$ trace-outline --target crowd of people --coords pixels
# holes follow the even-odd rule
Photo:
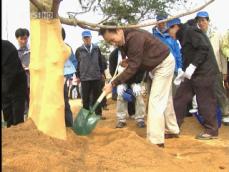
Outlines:
[[[129,116],[135,120],[137,127],[142,128],[147,127],[147,139],[153,144],[164,147],[164,140],[171,138],[178,138],[181,131],[181,126],[190,109],[203,118],[202,124],[204,130],[197,135],[196,139],[206,140],[218,138],[219,120],[228,126],[229,122],[229,103],[226,90],[229,89],[228,79],[229,45],[229,31],[224,35],[220,35],[216,32],[212,31],[209,25],[210,21],[209,15],[205,10],[197,13],[195,18],[183,24],[179,18],[173,19],[167,22],[159,22],[156,26],[152,28],[152,33],[139,29],[111,29],[101,28],[99,34],[103,37],[105,41],[115,46],[115,48],[111,53],[108,61],[103,54],[98,45],[92,43],[92,36],[90,31],[86,30],[82,32],[82,46],[78,47],[74,54],[71,46],[67,44],[71,49],[71,53],[64,65],[63,73],[65,80],[64,84],[65,122],[67,127],[72,127],[73,123],[73,117],[69,102],[69,98],[75,98],[80,97],[82,100],[83,108],[90,109],[104,90],[107,94],[112,93],[113,100],[116,100],[116,115],[117,119],[116,128],[122,128],[127,126],[126,120]],[[2,40],[2,109],[4,121],[7,123],[7,127],[23,122],[26,118],[28,113],[29,107],[30,73],[29,75],[30,50],[28,46],[29,32],[27,29],[20,28],[15,32],[15,36],[18,41],[19,49],[17,50],[13,44],[6,40]],[[104,98],[101,104],[96,110],[96,114],[101,116],[102,121],[106,119],[102,112],[108,110],[106,98]],[[111,76],[119,74],[112,82],[106,83],[107,76],[105,74],[108,65]],[[144,81],[146,83],[148,99],[144,101],[142,86]],[[158,15],[156,19],[160,21],[168,17],[164,15]],[[72,93],[72,85],[76,85],[76,97]],[[65,41],[66,32],[62,27],[62,37]],[[116,25],[116,23],[108,22],[104,25]],[[145,116],[147,113],[147,121],[145,124]],[[222,119],[217,118],[222,115]]]

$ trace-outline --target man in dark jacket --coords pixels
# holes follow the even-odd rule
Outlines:
[[[78,64],[77,73],[78,81],[78,83],[80,79],[82,90],[82,94],[83,106],[86,110],[90,108],[90,101],[94,104],[102,92],[101,84],[101,80],[104,75],[104,69],[102,64],[101,53],[101,52],[98,46],[91,43],[91,38],[92,36],[90,31],[83,31],[82,34],[83,39],[84,43],[82,46],[77,49],[75,54],[77,58]],[[102,117],[102,112],[101,105],[99,105],[99,107],[95,110],[96,114],[101,115],[102,120],[106,118]],[[91,96],[93,100],[89,100]]]
[[[216,117],[216,98],[214,92],[214,86],[216,75],[219,71],[214,55],[213,49],[209,40],[206,36],[201,30],[196,27],[187,27],[181,24],[180,19],[175,19],[167,22],[168,28],[168,32],[174,39],[178,39],[180,41],[182,49],[181,49],[183,60],[184,58],[184,64],[183,68],[185,71],[175,79],[175,83],[180,86],[178,89],[174,98],[174,105],[179,127],[182,124],[186,107],[188,103],[192,98],[195,93],[199,107],[199,113],[203,116],[204,120],[204,131],[196,136],[197,139],[212,139],[218,137],[218,129]]]
[[[228,69],[227,68],[227,61],[226,59],[221,52],[220,48],[221,46],[221,38],[222,36],[218,33],[210,31],[210,21],[209,14],[205,11],[201,11],[197,13],[196,17],[197,25],[208,37],[210,41],[214,51],[216,59],[217,64],[220,72],[216,75],[215,90],[216,97],[218,106],[220,107],[221,111],[223,116],[222,121],[226,121],[223,119],[227,119],[229,126],[229,99],[228,99],[226,94],[226,90],[223,84],[224,79],[226,79]]]
[[[8,41],[4,40],[2,40],[2,92],[2,107],[4,119],[7,123],[7,127],[10,127],[12,125],[16,125],[20,123],[24,122],[25,98],[26,99],[27,80],[25,71],[22,66],[21,62],[18,56],[18,53],[16,48],[13,44]]]
[[[30,56],[30,50],[28,46],[28,42],[30,34],[28,30],[24,28],[20,28],[16,30],[15,35],[16,38],[18,42],[19,47],[18,52],[19,58],[21,61],[23,67],[26,73],[27,79],[27,85],[28,85],[26,97],[25,113],[26,115],[27,116],[29,108],[29,103],[30,85],[30,74],[29,70]]]
[[[178,127],[172,101],[172,90],[171,86],[175,68],[175,61],[173,56],[170,52],[168,47],[158,39],[153,36],[148,32],[144,30],[136,29],[107,29],[101,28],[99,32],[107,42],[119,47],[123,58],[128,57],[128,59],[121,62],[123,63],[127,63],[127,67],[122,74],[117,77],[112,83],[108,84],[104,87],[104,91],[108,93],[112,91],[112,88],[124,83],[134,76],[135,73],[141,69],[149,71],[152,73],[153,78],[149,100],[147,124],[147,138],[151,143],[156,144],[160,147],[164,147],[165,134],[170,134],[177,135],[179,132],[179,127]],[[113,23],[106,23],[110,25],[116,25]]]
[[[128,89],[132,89],[133,86],[139,85],[140,90],[139,88],[140,93],[133,93],[135,97],[132,101],[127,104],[128,103],[124,100],[123,95],[118,95],[117,100],[117,116],[118,122],[116,126],[116,128],[122,128],[126,126],[126,115],[127,117],[126,110],[127,107],[129,116],[134,115],[134,119],[135,119],[139,128],[144,128],[145,126],[144,119],[145,111],[145,107],[143,99],[141,93],[141,88],[140,83],[142,82],[145,72],[144,70],[140,70],[130,79],[125,83],[125,86],[123,91],[125,91]],[[109,60],[109,66],[110,74],[113,76],[117,67],[119,61],[121,61],[122,57],[120,57],[120,52],[118,48],[116,48],[111,54]],[[117,89],[118,91],[119,89],[119,85]]]

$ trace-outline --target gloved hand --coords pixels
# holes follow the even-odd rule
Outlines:
[[[137,96],[141,95],[141,86],[142,85],[138,84],[135,83],[131,85],[131,87],[135,96]]]
[[[178,68],[178,74],[174,81],[174,83],[177,87],[178,86],[182,83],[180,82],[183,82],[185,77],[184,78],[184,73],[182,69],[180,71]]]
[[[185,78],[190,79],[191,79],[191,78],[193,74],[196,69],[196,68],[197,67],[192,64],[190,64],[186,69],[184,75]]]
[[[178,75],[180,75],[180,74],[185,72],[181,69],[183,68],[178,68]]]
[[[125,92],[127,88],[126,84],[120,84],[122,85],[118,85],[117,88],[117,92],[118,96],[122,96],[124,92]]]

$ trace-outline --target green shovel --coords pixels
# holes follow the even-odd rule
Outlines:
[[[96,126],[97,123],[100,119],[100,115],[96,115],[95,112],[95,110],[101,102],[106,95],[106,94],[104,91],[97,100],[93,107],[89,110],[82,108],[81,108],[79,113],[74,121],[73,126],[73,130],[76,134],[81,135],[89,135]],[[112,82],[117,76],[121,74],[122,73],[117,74],[118,65],[115,72],[115,73],[113,77],[110,82]]]

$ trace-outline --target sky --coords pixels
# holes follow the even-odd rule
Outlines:
[[[18,48],[17,42],[15,38],[15,30],[20,27],[30,29],[29,0],[2,0],[2,39],[6,39],[10,41]],[[229,4],[229,0],[215,0],[215,1],[204,9],[202,9],[209,13],[211,22],[216,26],[219,32],[223,32],[229,29],[229,21],[228,16]],[[81,33],[84,30],[78,27],[63,25],[64,29],[65,27],[66,37],[65,42],[69,44],[73,49],[74,52],[82,43]],[[59,15],[64,17],[68,17],[67,12],[72,11],[76,11],[78,6],[77,0],[62,0],[59,11]],[[83,15],[78,16],[78,19],[83,20],[90,22],[96,23],[100,21],[102,16],[92,12],[90,12]],[[99,37],[97,32],[92,32],[92,41],[95,43],[102,39],[100,35]],[[194,18],[196,14],[193,14],[180,19],[184,22],[189,19]],[[194,3],[202,3],[208,0],[192,0]],[[146,27],[145,30],[151,31],[151,27]],[[177,14],[176,10],[173,14]],[[182,10],[177,13],[183,12]],[[191,0],[189,0],[187,1],[191,2]]]

